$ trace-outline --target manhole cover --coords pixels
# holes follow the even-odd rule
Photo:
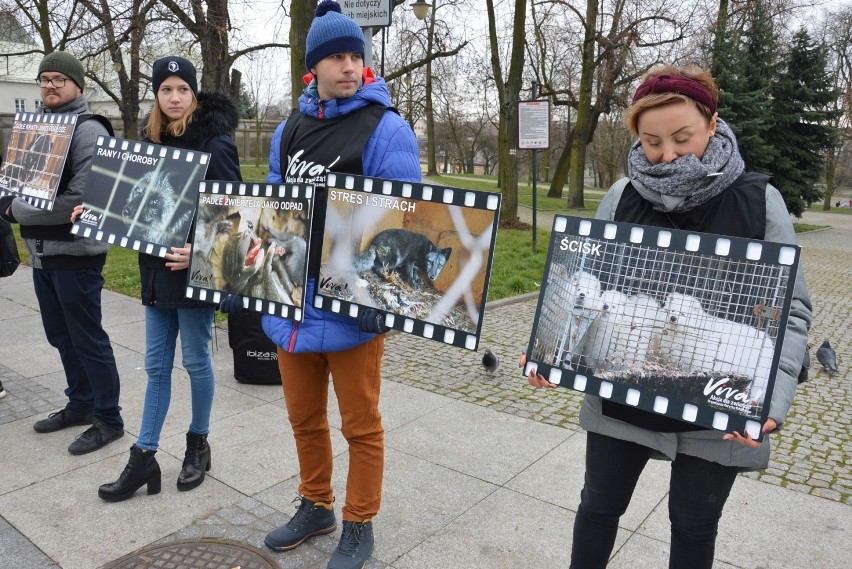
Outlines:
[[[236,542],[221,540],[188,540],[146,547],[109,564],[105,569],[274,569],[278,567],[275,561],[256,548]]]

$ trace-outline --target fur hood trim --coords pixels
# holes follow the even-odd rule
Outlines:
[[[217,135],[230,135],[239,125],[240,115],[238,107],[231,97],[221,92],[212,91],[210,92],[199,92],[197,96],[198,105],[188,129],[183,138],[191,146],[199,145]]]

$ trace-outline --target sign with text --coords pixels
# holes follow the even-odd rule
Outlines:
[[[535,369],[552,383],[700,427],[751,434],[758,441],[762,436],[761,427],[767,419],[800,257],[799,246],[609,221],[556,216],[539,301],[528,350],[526,372]]]
[[[362,28],[373,27],[382,27],[391,25],[391,17],[393,6],[392,0],[339,0],[342,13],[351,18]]]
[[[211,154],[112,137],[100,136],[97,140],[83,206],[84,210],[72,227],[71,233],[155,256],[164,257],[171,247],[182,247],[186,244],[195,211],[198,183],[204,178]]]
[[[539,101],[519,101],[518,106],[518,149],[538,150],[550,148],[549,130],[550,122],[550,108],[549,101],[541,100]]]
[[[3,164],[0,168],[0,196],[13,195],[23,199],[35,207],[47,210],[52,210],[78,117],[73,114],[52,114],[18,113],[15,117]]]
[[[327,178],[328,195],[318,288],[314,304],[319,309],[356,317],[367,307],[381,311],[387,326],[407,333],[472,350],[478,347],[497,230],[501,194],[358,176],[331,172]]]
[[[218,303],[225,294],[236,294],[243,296],[243,305],[251,311],[275,315],[297,321],[302,321],[306,282],[312,206],[314,191],[312,186],[246,183],[233,181],[204,181],[199,184],[197,212],[189,277],[186,297]]]

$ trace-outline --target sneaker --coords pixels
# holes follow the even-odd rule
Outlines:
[[[65,409],[58,412],[52,413],[45,419],[37,421],[33,426],[35,431],[41,433],[46,433],[58,431],[69,427],[92,424],[92,417],[89,415],[84,415]]]
[[[327,569],[362,569],[365,565],[373,550],[374,544],[372,521],[357,522],[344,520],[341,538],[337,549],[327,565]]]
[[[123,437],[124,431],[122,427],[111,427],[107,426],[100,421],[95,420],[92,426],[81,434],[77,436],[74,442],[68,447],[68,451],[74,455],[82,455],[99,449],[113,441]]]
[[[295,514],[288,523],[274,530],[267,535],[264,542],[267,547],[276,551],[286,551],[296,547],[312,536],[332,533],[336,528],[336,519],[331,505],[313,502],[303,497],[298,497],[301,501]]]
[[[7,394],[2,384],[2,382],[0,382],[0,399],[4,398]]]

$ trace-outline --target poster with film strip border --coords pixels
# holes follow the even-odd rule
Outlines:
[[[204,178],[211,154],[107,136],[101,136],[97,139],[83,204],[84,209],[72,226],[71,233],[162,258],[174,247],[185,247],[195,211],[198,183]]]
[[[78,117],[76,114],[56,113],[16,113],[13,123],[8,145],[3,157],[3,163],[0,167],[0,196],[11,195],[22,198],[34,207],[52,211]]]
[[[303,313],[314,187],[307,185],[264,184],[223,181],[204,181],[199,184],[197,214],[186,294],[188,298],[217,303],[227,294],[239,294],[248,310],[301,321]]]
[[[430,184],[413,183],[336,173],[327,176],[326,213],[320,273],[314,305],[320,309],[357,318],[364,309],[372,308],[379,311],[387,327],[470,350],[478,348],[499,217],[501,198],[499,193],[468,190]]]
[[[766,421],[800,258],[799,246],[609,221],[556,216],[524,372],[536,371],[555,384],[698,426],[729,432],[750,433],[755,440],[762,439],[761,426]]]

